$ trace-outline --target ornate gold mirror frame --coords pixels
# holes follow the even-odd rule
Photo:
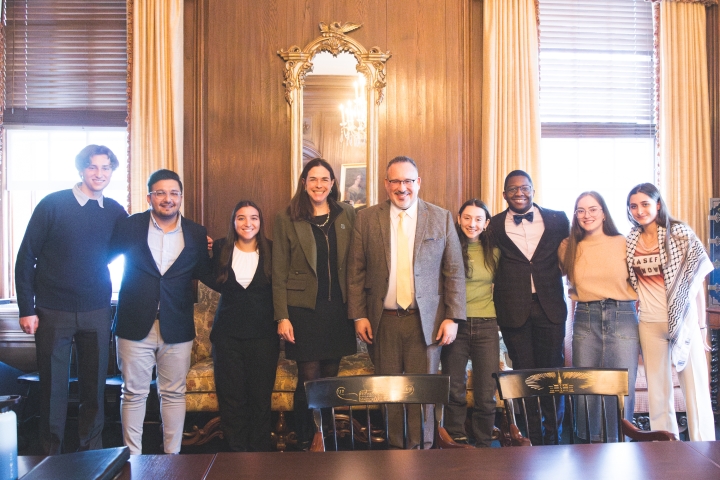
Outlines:
[[[366,142],[367,179],[366,184],[367,201],[370,206],[378,202],[378,129],[379,107],[384,98],[386,84],[385,63],[391,56],[390,52],[383,52],[376,46],[367,51],[360,43],[345,35],[363,26],[359,24],[334,22],[328,25],[321,21],[319,25],[321,35],[312,41],[304,49],[294,45],[287,50],[281,50],[276,53],[285,61],[284,81],[285,97],[290,109],[291,145],[291,196],[294,192],[303,168],[303,90],[305,83],[305,75],[313,69],[312,59],[316,53],[326,51],[335,56],[342,52],[348,52],[357,59],[357,71],[366,77],[367,117]]]

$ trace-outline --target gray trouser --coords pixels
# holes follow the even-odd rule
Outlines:
[[[186,408],[186,379],[190,366],[190,357],[193,341],[173,344],[165,343],[160,333],[159,321],[156,320],[147,337],[139,342],[117,337],[117,347],[118,365],[121,370],[123,379],[121,405],[123,440],[130,450],[131,455],[142,455],[142,437],[147,399],[152,379],[153,367],[157,366],[157,381],[163,429],[164,452],[169,454],[180,453]]]
[[[39,322],[35,338],[40,381],[40,439],[44,453],[50,455],[63,453],[62,449],[67,411],[68,399],[69,368],[73,338],[77,349],[79,393],[80,399],[78,418],[79,450],[101,449],[104,420],[104,393],[108,362],[111,322],[111,307],[87,312],[66,312],[37,307]]]

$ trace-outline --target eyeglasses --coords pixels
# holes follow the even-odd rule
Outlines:
[[[600,207],[592,207],[588,209],[584,209],[580,208],[575,210],[575,215],[579,218],[586,216],[595,217],[604,210]]]
[[[407,187],[409,187],[418,179],[406,179],[402,180],[396,179],[392,179],[394,180],[388,180],[388,181],[393,187],[397,187],[401,185],[401,184]]]
[[[155,195],[156,198],[160,200],[165,199],[168,195],[173,199],[177,200],[178,199],[182,196],[182,193],[178,191],[172,191],[168,192],[161,190],[157,191],[153,191],[149,192],[149,195]]]
[[[517,186],[508,188],[505,192],[508,194],[513,195],[520,191],[524,194],[529,195],[532,191],[532,186],[524,185],[522,186]]]

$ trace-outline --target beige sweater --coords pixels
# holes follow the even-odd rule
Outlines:
[[[576,301],[587,302],[609,299],[624,301],[637,300],[637,295],[629,283],[629,277],[626,260],[626,244],[625,237],[621,235],[611,237],[601,234],[596,236],[587,237],[579,243],[574,274],[574,285],[570,285],[569,292],[571,298]],[[566,238],[561,244],[558,250],[558,254],[563,272],[565,272],[563,261],[568,240]]]

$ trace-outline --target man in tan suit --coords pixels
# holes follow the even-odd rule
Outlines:
[[[457,321],[466,321],[466,304],[464,270],[461,249],[450,212],[417,198],[421,182],[416,164],[411,158],[401,156],[390,160],[386,172],[385,187],[390,200],[358,212],[348,262],[348,316],[355,320],[355,329],[359,338],[367,343],[377,374],[399,374],[438,373],[441,346],[453,343],[457,333]],[[402,447],[401,409],[391,411],[390,444]],[[420,445],[418,413],[410,416],[410,446]],[[433,437],[433,408],[427,408],[425,446],[430,447]]]

